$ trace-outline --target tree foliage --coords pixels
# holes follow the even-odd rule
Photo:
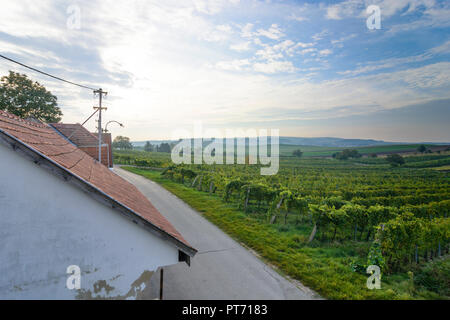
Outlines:
[[[133,147],[128,137],[121,136],[117,136],[113,141],[112,146],[114,148],[122,150],[129,150],[133,149]]]
[[[170,153],[171,152],[171,148],[169,144],[167,143],[161,143],[161,144],[156,146],[156,150],[157,152],[161,152]]]
[[[350,158],[360,158],[362,155],[355,149],[345,149],[341,152],[340,152],[333,154],[333,158],[335,158],[339,160],[347,160]]]
[[[422,144],[423,145],[421,145],[417,148],[417,152],[418,151],[422,153],[424,153],[426,150],[427,152],[427,150],[426,146]]]
[[[401,165],[405,164],[405,161],[403,157],[397,154],[391,154],[386,157],[386,161],[390,163],[393,167],[401,166]]]
[[[8,76],[3,76],[0,80],[0,110],[4,110],[25,119],[31,117],[35,118],[42,121],[50,123],[55,123],[61,121],[62,113],[60,109],[57,105],[57,97],[55,96],[43,86],[37,82],[34,82],[24,74],[21,74],[10,71]]]
[[[148,140],[144,146],[144,150],[147,152],[152,152],[154,151],[154,147]]]
[[[301,150],[302,149],[297,149],[292,152],[293,156],[298,157],[298,158],[302,157],[303,153]]]

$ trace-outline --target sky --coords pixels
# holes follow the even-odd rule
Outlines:
[[[103,121],[115,120],[124,123],[124,128],[111,124],[107,127],[114,135],[124,135],[135,141],[145,140],[168,139],[179,129],[193,130],[194,123],[201,121],[203,128],[222,129],[280,129],[280,136],[362,138],[401,142],[450,142],[450,2],[434,0],[258,1],[254,0],[118,1],[35,1],[3,1],[0,16],[0,52],[4,55],[65,79],[109,91],[104,104],[108,109],[103,115]],[[89,117],[98,101],[90,91],[57,81],[1,59],[0,75],[6,75],[9,70],[25,73],[56,95],[66,123],[82,122]],[[380,8],[380,28],[370,28],[375,12],[366,10],[371,4]],[[96,128],[94,117],[85,125],[92,130]]]

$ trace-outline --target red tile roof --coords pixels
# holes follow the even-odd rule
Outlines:
[[[70,173],[80,178],[84,181],[105,194],[117,202],[156,227],[162,232],[187,246],[191,253],[196,251],[189,244],[136,187],[114,173],[109,169],[76,147],[61,136],[53,129],[47,125],[28,121],[6,112],[0,110],[0,133],[4,132],[13,137],[19,142],[23,144],[33,151],[38,152],[64,168]]]
[[[94,135],[88,130],[79,123],[74,124],[60,123],[52,123],[50,125],[60,132],[60,133],[66,137],[72,142],[79,147],[82,146],[98,146],[98,138]]]

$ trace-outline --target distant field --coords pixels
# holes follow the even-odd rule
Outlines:
[[[420,145],[421,144],[406,144],[404,145],[392,145],[378,146],[368,147],[346,148],[335,148],[327,147],[307,146],[283,145],[280,145],[280,156],[292,156],[292,151],[299,149],[303,151],[303,157],[330,157],[335,153],[341,151],[345,149],[356,149],[360,153],[364,155],[374,153],[378,154],[397,153],[415,152]],[[435,149],[437,148],[444,149],[448,146],[425,145],[428,148]]]

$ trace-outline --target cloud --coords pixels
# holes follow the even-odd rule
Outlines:
[[[206,14],[210,15],[214,15],[218,13],[223,10],[226,6],[230,5],[235,5],[239,3],[239,0],[193,0],[194,5],[197,11]]]
[[[230,45],[230,49],[238,52],[242,52],[250,50],[250,46],[251,42],[249,41],[245,41],[247,42],[242,42]]]
[[[366,8],[370,5],[376,5],[380,7],[382,19],[388,19],[396,15],[404,17],[414,18],[414,20],[403,23],[390,22],[387,28],[390,35],[401,32],[410,31],[418,28],[433,27],[446,27],[450,26],[450,21],[448,18],[450,14],[450,4],[446,1],[424,0],[398,0],[394,1],[390,0],[347,0],[327,7],[325,17],[330,20],[340,20],[350,18],[364,19],[367,17]]]
[[[232,71],[242,71],[243,69],[243,67],[250,65],[250,63],[248,59],[241,59],[241,60],[221,61],[215,64],[216,68],[223,70]]]
[[[429,50],[430,53],[435,54],[446,54],[450,53],[450,40],[447,41],[441,45],[433,48]]]
[[[252,31],[254,25],[252,23],[248,23],[242,27],[241,30],[241,36],[245,38],[249,38],[253,36],[255,34]]]
[[[336,4],[330,5],[326,10],[326,19],[339,20],[346,18],[361,18],[367,15],[365,11],[369,5],[376,5],[380,7],[383,17],[388,18],[404,10],[403,15],[413,13],[416,9],[421,8],[429,9],[434,7],[437,3],[433,0],[398,0],[394,1],[390,0],[347,0]]]
[[[354,76],[379,70],[388,69],[400,66],[405,64],[423,62],[432,58],[437,55],[450,53],[450,41],[446,41],[446,42],[439,46],[431,48],[422,54],[418,55],[404,57],[398,58],[392,58],[380,60],[372,61],[362,64],[358,68],[351,70],[339,71],[338,74],[343,75],[350,75]]]
[[[325,50],[320,50],[319,53],[319,55],[323,56],[327,56],[331,54],[332,54],[332,50],[328,49],[323,49]]]
[[[345,42],[354,38],[357,37],[357,34],[354,33],[349,35],[341,37],[342,38],[331,40],[331,42],[332,44],[338,47],[343,47],[343,42]]]
[[[299,52],[303,55],[305,54],[317,52],[317,49],[315,48],[310,48],[302,50]]]
[[[312,38],[315,41],[319,41],[323,39],[323,38],[329,34],[329,31],[326,29],[320,32],[313,35]]]
[[[292,14],[286,19],[290,20],[294,20],[299,22],[308,21],[309,19],[305,17],[301,16],[298,16],[294,14]]]
[[[269,29],[266,30],[262,29],[258,29],[256,35],[263,36],[273,40],[276,40],[280,38],[285,36],[282,31],[278,26],[277,24],[272,24]]]
[[[280,72],[285,73],[283,72],[291,73],[296,71],[298,69],[289,61],[269,61],[271,62],[263,63],[257,63],[253,64],[253,68],[255,71],[269,74],[280,73]]]

